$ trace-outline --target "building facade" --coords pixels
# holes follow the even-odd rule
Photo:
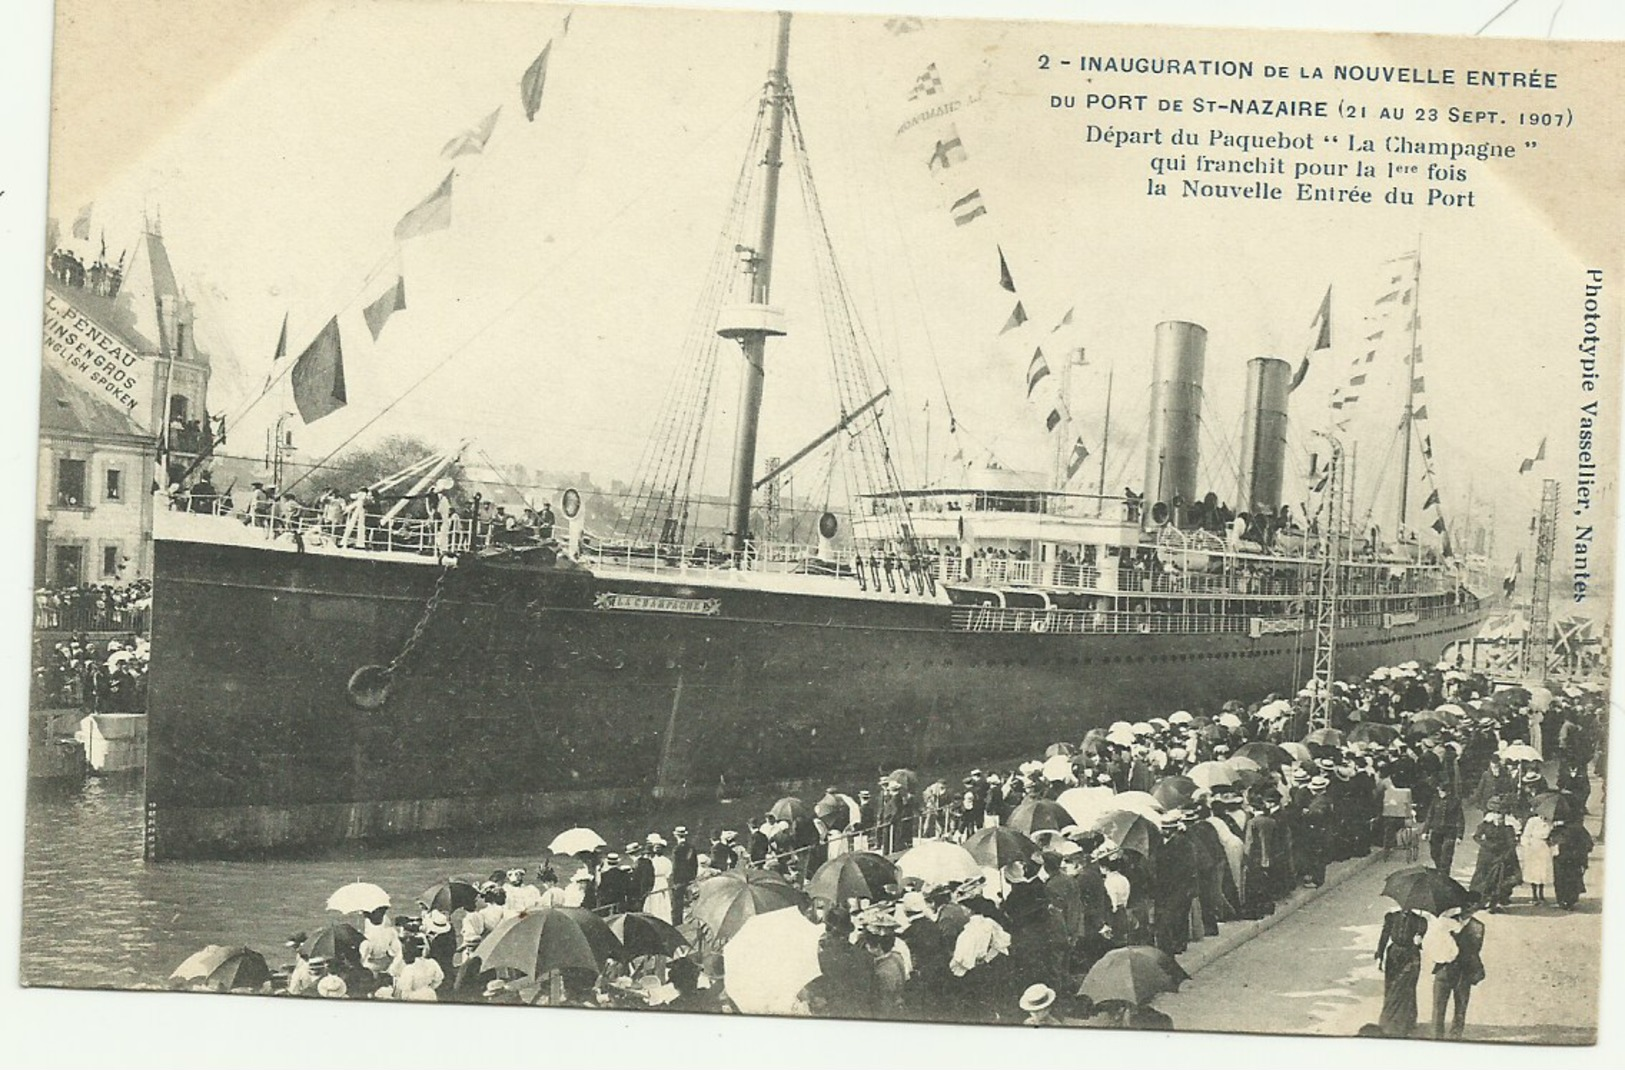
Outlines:
[[[150,225],[128,259],[109,265],[102,256],[89,265],[72,251],[52,251],[46,279],[46,314],[41,379],[40,442],[36,520],[36,585],[57,587],[125,583],[150,576],[155,490],[190,478],[215,441],[208,410],[209,358],[192,340],[193,310],[180,289],[159,229]]]

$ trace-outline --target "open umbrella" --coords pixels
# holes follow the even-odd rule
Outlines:
[[[1173,957],[1162,950],[1146,944],[1109,950],[1089,971],[1078,991],[1078,995],[1087,997],[1096,1003],[1116,1001],[1142,1005],[1161,993],[1177,991],[1180,984],[1189,977]]]
[[[354,926],[343,921],[319,928],[309,935],[301,948],[301,952],[309,959],[324,959],[331,963],[335,962],[353,964],[359,964],[360,959],[359,950],[364,938],[362,933]]]
[[[1111,808],[1114,793],[1110,787],[1100,786],[1071,788],[1061,793],[1055,801],[1069,813],[1076,824],[1087,827],[1099,816]]]
[[[1414,716],[1407,723],[1404,730],[1406,736],[1412,738],[1421,738],[1435,733],[1448,726],[1448,722],[1443,718],[1431,713],[1422,713]]]
[[[1190,769],[1186,775],[1197,785],[1210,791],[1220,786],[1228,786],[1234,782],[1234,772],[1227,763],[1216,761],[1207,761],[1198,764]]]
[[[844,795],[837,793],[826,793],[814,806],[814,816],[829,828],[836,831],[844,831],[851,823],[851,810]]]
[[[1447,703],[1439,706],[1434,712],[1447,717],[1453,721],[1458,721],[1468,716],[1467,712],[1461,705],[1452,703]]]
[[[1373,722],[1363,722],[1352,729],[1348,735],[1348,741],[1352,743],[1366,743],[1385,746],[1399,736],[1398,729],[1391,725]]]
[[[918,841],[898,858],[897,866],[901,880],[917,879],[929,888],[972,879],[980,875],[980,866],[976,859],[960,845],[938,840]]]
[[[1126,791],[1115,795],[1113,799],[1113,808],[1123,809],[1140,814],[1154,822],[1160,822],[1160,816],[1165,809],[1150,793],[1141,791]]]
[[[804,918],[799,910],[780,909],[751,917],[741,924],[723,952],[725,993],[740,1012],[751,1014],[789,1014],[794,1010],[796,998],[801,989],[821,974],[817,950],[823,929]]]
[[[1252,762],[1260,769],[1276,769],[1291,764],[1293,757],[1278,744],[1260,741],[1255,741],[1245,744],[1237,749],[1231,757],[1232,762],[1243,759]]]
[[[1060,756],[1071,756],[1078,752],[1076,750],[1071,743],[1064,742],[1056,742],[1048,746],[1044,753],[1046,759],[1051,757]]]
[[[1237,770],[1231,786],[1247,791],[1268,782],[1269,778],[1262,772],[1256,769],[1245,768]]]
[[[913,792],[917,786],[919,779],[919,773],[906,768],[899,768],[892,771],[887,778],[905,792]]]
[[[725,944],[748,919],[756,915],[803,904],[807,898],[785,879],[773,872],[755,868],[731,870],[700,882],[692,916],[705,930],[713,945]]]
[[[1302,742],[1312,746],[1334,747],[1342,747],[1345,741],[1344,734],[1339,730],[1331,728],[1321,728],[1307,734]]]
[[[532,978],[539,978],[555,970],[570,968],[600,970],[607,958],[626,958],[624,947],[605,921],[590,911],[581,908],[553,907],[525,913],[503,920],[485,936],[473,953],[486,970],[513,969]]]
[[[1182,809],[1191,803],[1200,788],[1191,777],[1176,775],[1163,778],[1154,785],[1151,792],[1152,797],[1166,809]]]
[[[1059,754],[1048,758],[1042,763],[1041,772],[1044,779],[1048,781],[1075,784],[1077,780],[1071,757],[1067,755]]]
[[[1549,822],[1573,819],[1576,802],[1574,796],[1558,792],[1549,792],[1537,796],[1533,803],[1533,811]]]
[[[1510,762],[1543,762],[1543,757],[1538,750],[1527,744],[1517,743],[1508,746],[1499,753],[1502,760]]]
[[[474,884],[464,880],[449,878],[431,886],[419,895],[417,901],[425,908],[431,910],[439,910],[449,915],[457,909],[472,910],[477,906],[478,891]]]
[[[1295,762],[1312,761],[1313,755],[1308,746],[1298,740],[1279,744],[1282,750],[1291,756]]]
[[[558,834],[547,847],[549,851],[556,854],[573,855],[583,853],[591,853],[607,846],[606,841],[593,830],[582,827],[575,827]]]
[[[391,905],[390,895],[377,885],[365,882],[356,882],[340,887],[330,896],[326,905],[328,910],[344,913],[369,913],[381,907],[387,907]]]
[[[1030,836],[1040,830],[1049,829],[1058,830],[1077,823],[1069,811],[1054,800],[1027,798],[1017,805],[1008,818],[1007,827]]]
[[[1098,754],[1107,739],[1107,730],[1099,728],[1095,728],[1086,732],[1081,742],[1081,751],[1086,754]]]
[[[1108,730],[1105,742],[1118,746],[1130,746],[1134,744],[1137,738],[1131,729],[1127,728]]]
[[[1216,719],[1216,724],[1225,729],[1233,729],[1241,727],[1242,722],[1240,718],[1236,713],[1229,711],[1224,711]]]
[[[1263,766],[1253,759],[1236,754],[1231,756],[1225,760],[1225,764],[1229,766],[1234,773],[1238,774],[1249,771],[1258,772],[1262,770]]]
[[[1156,825],[1143,815],[1127,810],[1117,810],[1102,816],[1092,826],[1094,831],[1101,834],[1104,839],[1120,849],[1138,854],[1143,857],[1149,857],[1156,844],[1160,841],[1160,833]]]
[[[795,824],[803,820],[807,820],[813,818],[813,812],[800,798],[786,797],[777,801],[768,813],[777,820]]]
[[[270,970],[263,956],[247,947],[223,945],[209,945],[182,962],[171,975],[171,981],[194,982],[201,981],[211,991],[228,992],[238,988],[258,988],[270,979]]]
[[[1469,899],[1469,892],[1448,875],[1428,867],[1416,866],[1391,873],[1385,882],[1382,894],[1398,903],[1402,908],[1421,911],[1437,915],[1450,908],[1463,906]]]
[[[981,829],[964,842],[964,847],[980,865],[1000,868],[1014,861],[1032,858],[1037,852],[1037,847],[1027,835],[1006,825]]]
[[[609,928],[621,943],[628,959],[652,955],[672,956],[688,945],[688,940],[672,925],[663,919],[644,912],[618,914],[608,920]]]
[[[806,886],[806,894],[833,903],[842,903],[851,899],[879,900],[896,894],[900,883],[898,867],[882,855],[869,852],[850,852],[829,860],[820,866]]]

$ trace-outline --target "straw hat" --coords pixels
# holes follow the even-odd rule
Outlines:
[[[1046,985],[1039,983],[1030,986],[1025,990],[1020,999],[1019,1004],[1022,1010],[1031,1013],[1043,1010],[1052,1005],[1057,997],[1055,991]]]

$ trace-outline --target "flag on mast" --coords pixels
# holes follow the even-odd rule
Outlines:
[[[451,197],[455,170],[449,172],[437,189],[402,217],[395,227],[394,236],[397,241],[403,241],[449,227],[451,220]]]
[[[287,339],[289,314],[285,312],[278,339],[272,361],[272,367],[267,376],[265,389],[269,390],[276,372],[277,366],[287,353]]]
[[[1034,390],[1038,383],[1050,375],[1051,371],[1040,347],[1036,348],[1027,373],[1027,396],[1030,400]]]
[[[405,309],[404,284],[404,277],[397,275],[396,283],[363,309],[363,316],[373,340],[377,340],[385,324],[394,312]]]
[[[536,59],[525,72],[521,81],[521,99],[526,115],[527,121],[533,121],[539,109],[544,89],[552,41],[550,40]]]
[[[1523,460],[1519,469],[1519,475],[1526,474],[1531,471],[1536,463],[1545,460],[1547,439],[1543,437],[1534,456]]]
[[[998,251],[1000,275],[1000,287],[1011,293],[1016,293],[1016,288],[1001,247],[995,246]]]
[[[1074,443],[1066,467],[1066,477],[1069,482],[1073,478],[1091,454],[1081,436]]]
[[[1289,387],[1289,392],[1297,389],[1307,374],[1312,353],[1331,348],[1331,304],[1332,288],[1330,284],[1310,325],[1313,338]]]
[[[300,356],[291,374],[295,402],[302,419],[309,424],[347,405],[338,317],[334,316]]]
[[[493,133],[501,111],[500,106],[477,125],[459,134],[448,141],[441,151],[441,156],[446,159],[451,159],[468,154],[479,154],[483,151]]]

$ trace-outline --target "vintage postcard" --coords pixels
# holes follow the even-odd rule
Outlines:
[[[608,1009],[604,1033],[645,1012],[899,1021],[926,1037],[950,1023],[1585,1046],[1597,1043],[1620,395],[1625,45],[1602,42],[436,0],[242,4],[228,27],[214,4],[59,2],[43,288],[21,972],[27,987],[175,990],[199,1006],[361,1000]],[[148,27],[111,53],[77,45],[85,18],[188,19],[220,22],[219,50],[184,56]],[[196,83],[148,77],[126,102],[102,76],[114,60],[132,70],[193,63]],[[396,1011],[484,1027],[517,1011]]]

